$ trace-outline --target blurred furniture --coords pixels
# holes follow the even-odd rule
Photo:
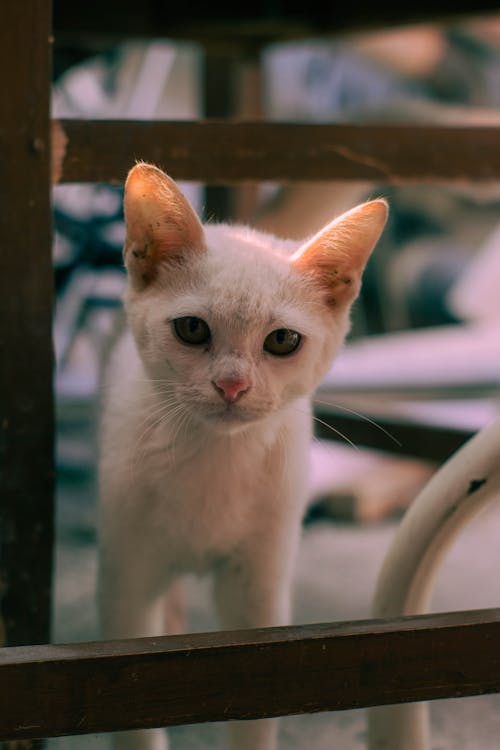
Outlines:
[[[448,549],[463,528],[493,500],[497,500],[500,489],[500,417],[477,434],[438,470],[414,501],[405,516],[385,557],[378,581],[373,604],[373,616],[377,618],[391,618],[425,613],[429,608],[435,580]],[[372,750],[383,748],[387,750],[426,750],[430,745],[428,711],[425,703],[406,703],[399,706],[383,706],[371,709],[369,716],[369,745]],[[450,662],[449,668],[460,674],[462,667],[462,657],[458,655],[455,663]],[[489,645],[485,644],[486,648],[481,657],[489,663]]]
[[[167,165],[173,178],[206,182],[216,187],[245,182],[342,179],[392,182],[500,179],[500,133],[496,127],[314,125],[220,121],[188,122],[66,121],[53,125],[52,166],[49,106],[52,34],[74,60],[123,36],[168,36],[201,40],[209,53],[207,65],[207,111],[212,115],[231,115],[228,99],[233,64],[271,41],[363,26],[415,20],[413,11],[366,3],[325,9],[324,4],[291,7],[288,15],[278,14],[266,4],[238,10],[238,20],[229,20],[214,8],[192,3],[186,11],[152,0],[133,5],[107,0],[94,12],[86,2],[55,2],[53,27],[50,0],[3,0],[0,69],[4,106],[0,126],[3,202],[0,218],[0,464],[2,496],[0,510],[0,616],[1,644],[19,647],[0,653],[0,738],[14,739],[213,720],[229,720],[500,691],[500,663],[480,660],[485,638],[499,640],[499,611],[437,615],[370,622],[264,630],[256,632],[67,646],[25,646],[50,641],[50,600],[54,513],[52,303],[50,179],[87,182],[121,182],[134,156]],[[405,443],[410,454],[446,435],[433,457],[444,458],[473,431],[430,426],[424,418],[397,422],[416,441]],[[454,3],[453,12],[486,11],[488,2],[470,7],[470,3]],[[436,657],[423,676],[420,672],[421,658],[433,647]],[[419,3],[418,17],[435,16],[434,5]],[[462,657],[460,675],[449,669],[459,652]],[[339,415],[332,411],[327,418],[337,423]],[[238,675],[240,690],[235,694],[234,675]],[[434,643],[443,643],[442,659]],[[364,442],[361,430],[355,441]]]
[[[319,389],[314,411],[326,424],[316,423],[317,435],[327,439],[330,423],[342,431],[347,430],[352,441],[394,453],[441,462],[450,455],[472,435],[495,418],[500,411],[500,345],[495,324],[470,324],[440,326],[427,329],[390,333],[362,338],[345,347]],[[377,423],[370,423],[363,415]],[[383,431],[390,431],[392,438]]]

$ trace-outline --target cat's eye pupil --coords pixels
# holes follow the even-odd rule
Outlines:
[[[276,356],[285,356],[295,351],[298,347],[301,341],[301,335],[297,332],[290,329],[282,328],[269,333],[264,342],[264,350]]]
[[[172,324],[177,337],[181,342],[192,345],[201,345],[207,343],[211,337],[211,333],[209,327],[205,321],[195,316],[185,316],[173,320]]]

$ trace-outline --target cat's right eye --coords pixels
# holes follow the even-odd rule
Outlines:
[[[301,341],[301,335],[297,332],[290,329],[282,328],[271,332],[266,338],[264,342],[264,350],[276,356],[286,356],[294,352],[298,347]]]
[[[211,337],[211,333],[209,327],[206,322],[199,318],[194,316],[185,316],[172,320],[173,329],[177,337],[181,342],[189,345],[198,346],[208,343]]]

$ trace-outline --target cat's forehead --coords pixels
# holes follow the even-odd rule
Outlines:
[[[291,256],[298,245],[297,241],[281,239],[274,236],[243,225],[211,224],[203,226],[207,245],[213,250],[219,250],[223,253],[240,252],[244,254],[263,253],[270,261],[273,256],[286,257]]]
[[[268,318],[276,314],[277,309],[288,305],[293,294],[290,265],[287,258],[270,246],[257,235],[250,233],[248,235],[235,229],[219,236],[215,242],[212,238],[207,238],[208,251],[206,256],[205,273],[206,284],[204,292],[210,296],[210,303],[214,314],[226,318],[234,314],[235,323]]]
[[[235,330],[258,328],[274,323],[294,328],[304,324],[303,297],[297,275],[293,273],[287,257],[293,249],[293,243],[283,243],[281,248],[278,241],[245,228],[213,226],[206,233],[207,251],[199,261],[196,272],[191,278],[191,282],[177,297],[175,302],[176,314],[181,315],[195,314]]]

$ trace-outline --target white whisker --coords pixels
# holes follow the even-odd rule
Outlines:
[[[180,415],[182,416],[184,412],[184,405],[177,403],[172,410],[170,402],[169,404],[162,403],[140,423],[139,429],[150,420],[154,420],[146,425],[135,442],[130,466],[132,478],[134,476],[136,467],[143,461],[146,455],[147,451],[146,439],[152,431],[165,422],[169,421],[173,421]]]
[[[351,447],[360,452],[360,448],[343,433],[328,423],[313,415],[313,420],[317,422],[327,428],[347,442]]]
[[[378,429],[394,442],[398,447],[402,447],[402,443],[397,438],[381,425],[376,422],[364,414],[334,402],[328,402],[315,398],[313,398],[314,403],[322,404],[336,408],[359,417],[372,425]]]
[[[148,410],[142,411],[141,409],[141,414],[142,418],[138,425],[138,430],[142,429],[148,423],[156,417],[160,416],[170,409],[179,404],[173,399],[167,402],[162,400],[161,404],[156,403],[150,406]]]
[[[353,443],[348,437],[339,430],[334,427],[308,411],[300,409],[296,406],[294,406],[295,411],[305,414],[312,417],[312,420],[322,425],[340,437],[344,440],[353,448],[358,451],[361,449]]]

